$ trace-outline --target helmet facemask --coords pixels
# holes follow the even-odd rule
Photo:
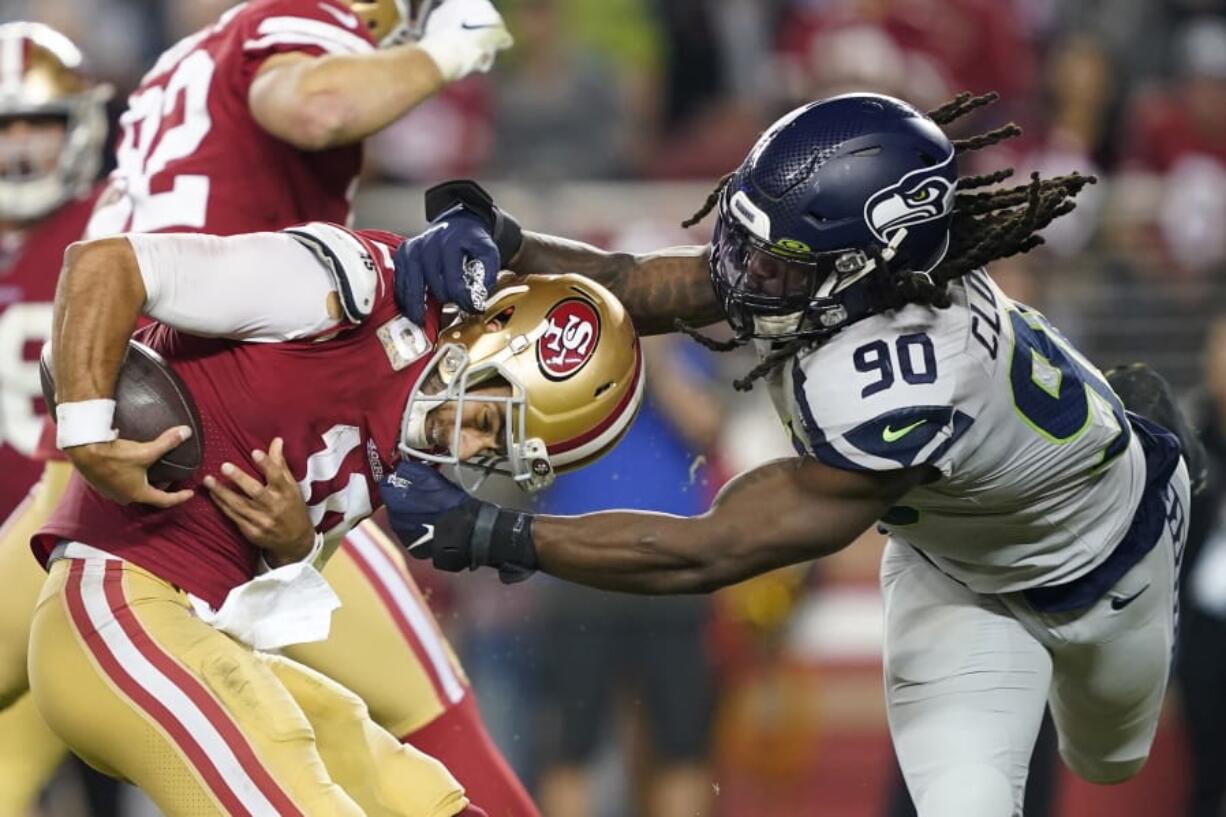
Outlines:
[[[458,344],[446,344],[438,350],[410,394],[403,420],[400,449],[403,454],[426,461],[456,466],[457,478],[466,489],[474,492],[491,473],[509,477],[524,491],[534,493],[548,487],[556,477],[544,442],[538,438],[528,438],[526,428],[527,389],[500,360],[513,354],[509,347],[504,354],[472,365],[467,349]],[[502,451],[465,461],[459,458],[463,443],[465,405],[476,402],[495,403],[502,414]],[[455,414],[449,437],[449,449],[441,453],[431,446],[425,432],[427,417],[435,409],[448,402],[455,404]],[[497,395],[475,392],[482,387],[499,381],[510,387],[510,395]],[[426,389],[440,381],[444,384],[441,391],[427,394]]]
[[[714,235],[711,263],[713,281],[729,322],[739,337],[773,340],[788,340],[800,337],[823,337],[842,329],[860,310],[845,297],[851,287],[885,266],[907,234],[905,229],[897,230],[886,247],[871,256],[859,247],[817,253],[796,242],[770,242],[757,234],[734,213],[730,196],[723,196]],[[739,193],[741,208],[748,204],[746,195]]]

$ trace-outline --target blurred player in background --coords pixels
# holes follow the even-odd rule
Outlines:
[[[35,457],[42,421],[37,352],[49,337],[53,297],[64,249],[84,233],[100,189],[96,184],[107,130],[105,106],[112,89],[91,82],[83,72],[81,52],[66,37],[46,26],[30,23],[0,24],[0,468],[6,476],[0,483],[0,514],[13,516],[3,529],[0,570],[8,588],[0,600],[0,817],[23,815],[65,753],[61,743],[47,731],[28,696],[10,706],[26,689],[25,651],[30,613],[41,580],[28,552],[28,536],[55,503],[69,469],[49,466],[40,485],[26,495],[44,467]]]
[[[926,115],[892,97],[851,93],[797,108],[765,132],[738,170],[724,178],[691,223],[719,208],[712,244],[631,257],[530,234],[507,266],[520,272],[587,271],[619,293],[642,332],[727,319],[738,335],[732,344],[703,339],[717,349],[755,341],[762,361],[736,384],[742,389],[764,381],[800,455],[750,470],[728,484],[708,514],[690,518],[617,511],[576,517],[533,516],[480,502],[411,462],[396,473],[419,489],[409,493],[385,482],[385,500],[398,534],[413,543],[432,525],[419,550],[447,571],[491,563],[503,570],[537,568],[582,584],[641,593],[708,592],[764,571],[838,552],[875,523],[890,534],[880,573],[885,610],[884,668],[889,731],[920,817],[1016,817],[1021,814],[1027,767],[1046,704],[1050,706],[1065,764],[1088,782],[1117,784],[1137,774],[1148,758],[1164,699],[1174,646],[1179,567],[1187,531],[1190,479],[1182,452],[1197,448],[1164,387],[1139,369],[1129,374],[1128,406],[1168,404],[1150,420],[1130,412],[1105,378],[1042,315],[1003,294],[983,266],[1043,243],[1036,232],[1069,211],[1088,178],[1074,174],[1000,189],[1011,170],[960,178],[955,157],[1021,133],[1014,124],[952,142],[941,129],[996,98],[964,94]],[[449,247],[446,263],[459,266],[467,253],[498,267],[478,220],[453,217],[426,239]],[[490,539],[472,520],[491,516],[517,536]]]
[[[511,38],[488,0],[346,2],[342,0],[257,0],[231,9],[217,23],[179,42],[164,54],[129,99],[117,148],[117,168],[96,208],[88,234],[195,230],[222,235],[281,227],[310,220],[348,221],[361,163],[361,140],[393,121],[452,81],[488,68]],[[329,642],[304,648],[303,660],[355,689],[367,701],[380,724],[451,766],[475,798],[503,804],[510,815],[535,814],[528,797],[486,734],[462,671],[400,559],[373,525],[353,534],[328,568],[328,577],[345,603]],[[11,519],[0,549],[21,570],[10,573],[14,592],[6,600],[4,682],[0,704],[17,699],[26,690],[24,634],[42,576],[24,544],[56,502],[69,470],[64,462],[48,462],[45,478],[27,506]],[[14,768],[25,791],[37,790],[56,765],[50,755]],[[43,456],[58,457],[44,435]],[[38,388],[31,367],[26,388]]]

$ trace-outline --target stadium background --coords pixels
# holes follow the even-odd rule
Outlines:
[[[707,240],[709,224],[685,232],[675,225],[702,202],[715,178],[735,166],[760,129],[794,104],[846,90],[881,90],[931,108],[959,90],[1000,90],[1004,100],[968,126],[1014,119],[1026,129],[1023,138],[971,157],[979,170],[1013,164],[1020,172],[1094,172],[1101,179],[1038,252],[994,265],[991,273],[1014,295],[1042,309],[1101,365],[1144,358],[1165,373],[1192,405],[1213,414],[1215,380],[1210,366],[1226,278],[1226,3],[1212,0],[506,0],[499,3],[518,42],[491,74],[457,84],[370,142],[368,179],[358,202],[358,224],[410,231],[421,227],[421,186],[457,174],[481,178],[526,226],[628,250]],[[879,680],[880,624],[874,573],[881,542],[867,534],[863,542],[809,574],[770,579],[702,605],[700,633],[718,691],[709,740],[710,815],[788,814],[872,817],[885,814],[894,775]],[[660,441],[651,436],[600,474],[609,490],[584,488],[592,505],[661,500],[671,490],[684,502],[706,502],[724,476],[788,450],[762,394],[733,399],[724,384],[747,363],[743,358],[696,356],[677,343],[654,347],[653,405],[684,459],[675,485],[639,484]],[[518,770],[535,786],[549,771],[548,743],[558,704],[539,681],[550,642],[552,585],[544,579],[507,589],[479,576],[447,581],[423,574],[442,619],[464,654],[492,730]],[[120,88],[115,107],[164,46],[216,17],[230,2],[211,0],[3,0],[0,19],[40,19],[66,32],[91,57],[96,74]],[[1063,816],[1185,815],[1193,759],[1176,688],[1149,768],[1126,786],[1102,790],[1059,776],[1051,813]],[[638,813],[636,785],[652,767],[635,723],[643,690],[626,687],[591,762],[599,805],[591,817]],[[84,814],[70,769],[47,794],[45,815]],[[1192,603],[1210,608],[1226,594],[1226,576],[1205,570]],[[1226,757],[1200,759],[1226,774]]]

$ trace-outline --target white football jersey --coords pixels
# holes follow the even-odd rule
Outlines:
[[[782,368],[771,378],[772,397],[797,446],[835,468],[881,471],[928,464],[940,471],[939,479],[912,490],[881,521],[891,535],[917,548],[939,568],[978,592],[999,593],[1070,582],[1102,563],[1127,530],[1145,489],[1146,459],[1119,400],[1096,369],[1038,313],[1008,298],[982,269],[951,285],[953,305],[946,310],[914,305],[861,320]]]

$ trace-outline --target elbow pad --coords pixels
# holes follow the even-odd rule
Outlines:
[[[353,324],[359,324],[369,316],[374,307],[382,282],[375,261],[363,243],[348,230],[333,224],[315,222],[283,230],[313,253],[332,278],[346,319]]]
[[[432,223],[444,214],[457,206],[462,206],[482,219],[499,252],[501,265],[505,268],[520,250],[523,242],[522,228],[514,217],[494,204],[492,197],[481,185],[471,180],[451,180],[429,188],[425,194],[425,208],[427,220]]]

